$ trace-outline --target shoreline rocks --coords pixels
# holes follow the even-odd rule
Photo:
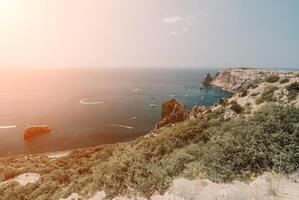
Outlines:
[[[203,81],[202,82],[204,86],[209,86],[213,80],[213,79],[210,74],[211,73],[207,73],[203,79]]]
[[[290,78],[295,77],[295,76],[294,72],[283,71],[269,70],[265,69],[247,68],[226,68],[218,72],[213,78],[208,72],[206,75],[203,80],[203,84],[206,85],[210,85],[220,87],[225,90],[235,93],[240,92],[247,89],[252,85],[257,84],[262,81],[266,79],[267,77],[275,75],[275,76],[279,76],[281,78]]]
[[[171,100],[165,100],[162,105],[161,114],[161,120],[156,124],[156,128],[158,129],[169,124],[171,124],[183,121],[189,118],[189,113],[186,108],[184,104],[181,103],[174,99],[169,99]]]
[[[49,125],[28,125],[24,130],[23,136],[25,140],[28,140],[41,135],[50,133],[51,131],[51,127],[50,129]]]

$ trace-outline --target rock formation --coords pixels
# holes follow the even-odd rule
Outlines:
[[[49,133],[51,130],[49,126],[47,125],[30,125],[24,129],[24,131],[23,135],[25,140],[27,140],[35,137],[40,135]]]
[[[161,115],[161,119],[159,123],[157,124],[156,125],[157,130],[158,129],[166,125],[175,123],[180,122],[185,120],[189,117],[189,113],[186,108],[184,104],[181,103],[174,99],[170,99],[172,100],[165,100],[162,105]]]
[[[204,78],[202,82],[204,84],[202,85],[209,86],[210,85],[213,79],[212,78],[210,74],[211,73],[207,73]]]
[[[290,78],[295,76],[293,72],[277,71],[261,69],[247,68],[226,68],[217,73],[216,76],[211,78],[209,73],[205,76],[203,82],[206,86],[206,84],[217,86],[229,91],[235,92],[239,92],[245,90],[251,86],[251,85],[256,84],[261,81],[262,81],[269,76],[274,75],[276,75],[282,78]]]
[[[206,106],[195,105],[192,109],[190,115],[191,116],[194,118],[202,116],[204,112],[208,110],[210,108],[204,107]]]

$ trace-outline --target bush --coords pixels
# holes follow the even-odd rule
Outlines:
[[[287,78],[283,78],[285,79],[282,79],[278,82],[281,84],[283,84],[289,82],[289,79]]]
[[[296,99],[299,93],[299,83],[297,82],[293,82],[295,83],[292,83],[287,86],[286,85],[286,89],[287,89],[289,93],[288,94],[288,100],[291,101]]]
[[[245,90],[238,96],[243,97],[247,96],[248,92],[247,94],[247,90]]]
[[[251,87],[253,89],[257,88],[259,85],[257,82],[256,84],[252,84]]]
[[[239,105],[236,101],[232,101],[231,104],[230,109],[231,107],[231,111],[232,110],[238,114],[242,113],[243,109],[242,106]]]
[[[265,80],[266,82],[271,83],[277,82],[280,78],[278,75],[272,75],[268,76]]]
[[[260,94],[258,91],[257,93],[253,93],[249,96],[254,96],[252,97],[257,96]]]
[[[260,104],[264,102],[272,102],[276,100],[274,97],[274,91],[275,91],[279,88],[275,86],[271,86],[267,88],[266,88],[264,92],[262,94],[257,100],[256,98],[256,104]]]
[[[230,181],[237,177],[244,178],[248,177],[252,174],[262,174],[264,171],[273,170],[280,173],[292,173],[298,170],[299,164],[299,109],[294,107],[286,106],[273,106],[264,108],[247,119],[239,119],[229,121],[219,126],[210,128],[205,131],[212,136],[211,140],[205,147],[203,151],[208,153],[202,156],[204,168],[207,172],[209,178],[215,181]]]

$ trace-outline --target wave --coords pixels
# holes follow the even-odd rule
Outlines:
[[[103,101],[98,101],[88,102],[86,101],[90,98],[85,98],[80,100],[80,104],[85,105],[101,104],[105,104],[104,103]]]
[[[135,128],[130,126],[119,124],[107,124],[108,126],[117,127],[129,129],[133,130]]]
[[[138,92],[142,90],[138,88],[137,88],[132,89],[133,92]]]
[[[0,126],[0,129],[8,129],[17,128],[17,125],[11,125],[7,126]]]
[[[158,107],[160,105],[153,104],[148,105],[151,107]]]
[[[127,119],[129,120],[136,120],[138,118],[136,117],[132,117],[132,118]]]

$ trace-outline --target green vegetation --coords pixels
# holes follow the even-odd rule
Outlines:
[[[291,173],[299,169],[299,151],[298,147],[299,143],[299,109],[287,106],[267,106],[250,117],[246,119],[242,119],[232,120],[215,127],[206,130],[204,134],[212,135],[208,145],[206,145],[205,152],[209,152],[209,154],[203,154],[203,162],[209,178],[216,181],[222,180],[227,181],[236,178],[248,177],[252,174],[259,174],[264,171],[273,170],[280,173]]]
[[[257,88],[259,84],[252,84],[251,87],[253,89]]]
[[[257,92],[255,93],[253,93],[249,96],[253,96],[254,97],[259,95],[261,93]]]
[[[289,82],[289,79],[288,78],[284,78],[280,80],[279,83],[282,84]]]
[[[236,101],[232,101],[231,104],[230,109],[231,107],[231,111],[232,110],[238,114],[242,113],[243,109],[242,106],[239,105]]]
[[[241,92],[240,97],[244,97],[247,96],[248,93],[247,90],[245,90]]]
[[[56,199],[67,196],[74,192],[78,192],[82,195],[89,196],[97,191],[105,190],[109,197],[124,194],[133,189],[138,192],[148,197],[155,192],[164,192],[169,186],[174,178],[178,176],[209,178],[214,181],[230,181],[236,179],[247,179],[252,176],[258,175],[264,172],[273,170],[280,173],[292,173],[298,170],[299,164],[299,109],[291,106],[280,106],[272,105],[263,108],[251,116],[246,118],[242,117],[225,121],[224,116],[225,108],[221,107],[217,110],[200,118],[179,123],[174,126],[152,131],[147,137],[142,137],[130,142],[112,145],[104,145],[93,148],[76,150],[66,157],[50,160],[46,156],[34,155],[28,156],[26,160],[23,156],[12,156],[0,159],[0,176],[3,181],[25,172],[36,172],[42,175],[41,183],[30,184],[26,187],[13,183],[0,186],[1,199]]]
[[[274,93],[277,89],[278,91],[278,87],[274,86],[269,86],[269,88],[268,86],[257,100],[256,98],[256,104],[260,104],[264,102],[272,102],[276,101],[275,96],[274,98]]]
[[[279,81],[280,77],[276,75],[271,75],[269,76],[264,80],[269,83],[273,83]]]
[[[287,86],[286,85],[286,89],[288,90],[288,100],[291,101],[296,99],[299,93],[299,83],[297,82],[293,82],[295,83],[292,83]]]

